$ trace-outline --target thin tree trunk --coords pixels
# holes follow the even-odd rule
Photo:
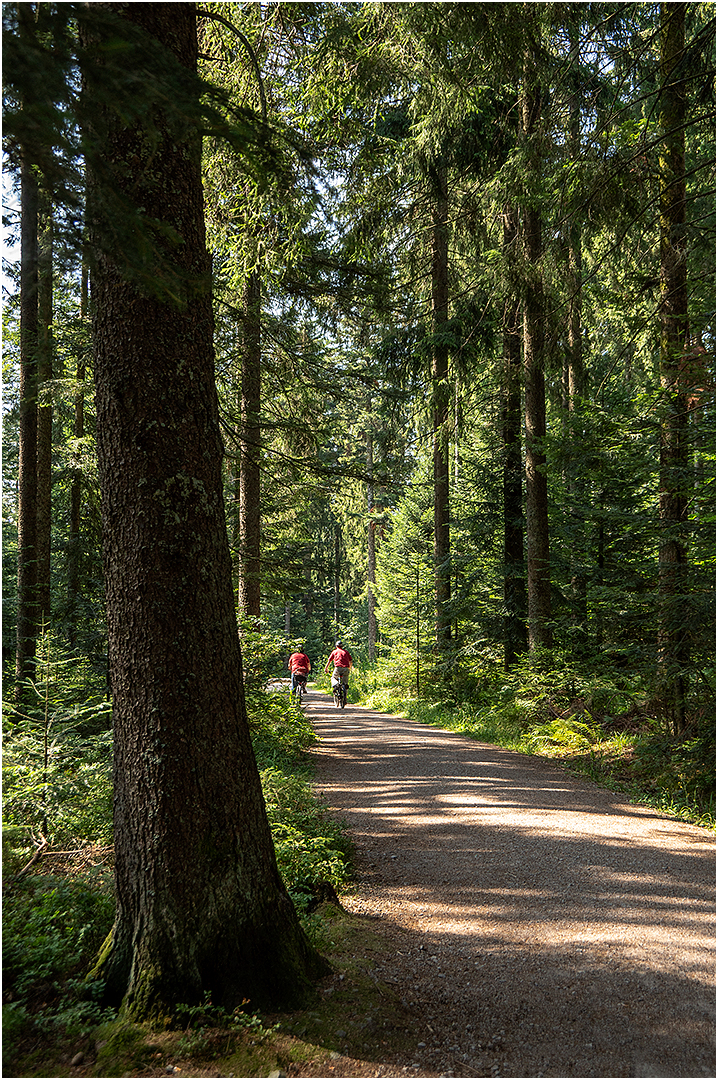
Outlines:
[[[48,626],[51,619],[51,580],[52,464],[52,434],[53,412],[52,405],[46,401],[38,405],[37,434],[37,537],[38,569],[38,618]],[[52,210],[48,196],[43,192],[40,199],[38,271],[38,395],[42,394],[43,386],[53,378],[53,227]]]
[[[338,633],[341,611],[341,562],[342,540],[341,525],[337,519],[334,524],[334,556],[333,575],[334,597],[334,625]]]
[[[568,491],[579,525],[578,542],[570,545],[572,620],[584,647],[587,640],[588,625],[586,555],[585,550],[586,524],[582,510],[584,503],[583,473],[580,466],[580,433],[576,424],[585,395],[586,374],[584,364],[582,334],[582,231],[579,216],[575,214],[569,225],[568,248],[568,292],[567,406],[572,440],[575,450],[569,463]],[[581,115],[580,98],[580,30],[581,10],[579,5],[572,5],[569,14],[569,33],[571,42],[573,90],[570,107],[569,136],[570,157],[575,161],[580,160],[580,119]]]
[[[261,481],[260,464],[261,351],[261,287],[258,273],[252,272],[246,285],[241,380],[241,409],[242,431],[240,443],[239,514],[239,538],[240,554],[239,577],[239,611],[248,616],[259,617],[261,604],[260,544],[261,538],[260,485]]]
[[[304,550],[303,559],[304,592],[301,601],[305,617],[307,620],[311,619],[314,609],[314,601],[313,597],[314,593],[312,577],[312,551],[308,548]]]
[[[199,1003],[210,992],[214,1003],[232,1009],[248,998],[259,1009],[298,1001],[324,964],[308,944],[278,871],[247,722],[223,498],[222,449],[214,368],[210,261],[204,241],[200,137],[168,130],[160,104],[155,106],[155,139],[139,121],[127,126],[134,102],[119,101],[117,112],[106,111],[99,137],[103,162],[114,171],[90,178],[92,239],[99,246],[112,227],[103,213],[104,184],[111,183],[183,242],[154,248],[163,270],[176,266],[186,293],[176,302],[146,293],[107,255],[98,250],[93,280],[98,461],[101,487],[110,659],[114,700],[116,921],[95,974],[105,982],[108,1001],[122,1003],[129,1019],[165,1016],[178,1002]],[[172,100],[174,83],[196,70],[197,46],[194,4],[113,4],[117,14],[160,44],[165,72],[172,54],[179,62],[161,100]],[[142,67],[137,67],[137,86],[146,84]],[[129,44],[122,63],[134,61]],[[85,43],[96,44],[84,25]]]
[[[606,529],[605,516],[606,492],[601,489],[598,500],[598,524],[596,544],[596,585],[601,595],[605,579],[605,571]],[[595,640],[597,652],[602,649],[604,640],[604,605],[602,599],[597,607]]]
[[[415,673],[416,693],[417,700],[420,700],[420,657],[421,655],[420,642],[420,564],[417,554],[417,561],[415,573],[416,577],[415,604],[415,653],[416,669]]]
[[[20,311],[21,364],[20,377],[18,507],[18,570],[16,648],[16,700],[19,704],[24,698],[24,680],[32,677],[34,673],[38,625],[37,578],[37,429],[38,259],[38,185],[34,172],[23,157],[21,164],[21,256]]]
[[[368,659],[370,663],[376,659],[377,623],[375,606],[376,574],[376,524],[374,518],[374,492],[373,475],[374,463],[373,440],[373,417],[372,400],[370,394],[367,405],[366,452],[368,482],[367,486],[367,594],[368,616]]]
[[[529,648],[550,647],[552,643],[548,511],[548,488],[544,442],[546,434],[545,385],[544,376],[544,343],[545,301],[541,270],[542,237],[541,214],[530,198],[524,210],[523,227],[524,255],[528,270],[524,308],[524,361],[525,383],[527,587]],[[540,151],[537,146],[541,115],[541,89],[535,74],[532,57],[527,54],[522,110],[524,140],[528,158],[527,165],[537,182],[541,171]]]
[[[690,654],[685,612],[688,589],[687,521],[690,455],[689,450],[688,401],[685,372],[689,338],[686,249],[685,129],[686,107],[684,84],[680,66],[683,59],[686,3],[662,3],[660,7],[661,33],[661,121],[664,134],[660,159],[660,357],[663,394],[660,439],[660,481],[659,512],[661,531],[659,554],[659,626],[658,639],[660,676],[667,715],[675,733],[680,733],[686,725],[686,670]]]
[[[523,497],[521,439],[521,360],[520,305],[516,299],[509,297],[504,304],[503,349],[502,429],[504,461],[503,476],[504,544],[504,601],[505,609],[504,650],[505,666],[507,671],[527,648]],[[518,244],[519,232],[518,214],[511,207],[504,211],[503,249],[511,256]]]
[[[370,516],[368,526],[367,548],[368,600],[368,659],[371,664],[376,658],[377,632],[376,601],[375,591],[376,583],[376,521]]]
[[[76,362],[76,372],[77,388],[74,400],[73,436],[75,441],[70,489],[70,516],[67,561],[68,633],[71,645],[75,643],[79,613],[78,609],[80,577],[81,540],[80,536],[82,501],[82,468],[79,460],[81,452],[81,443],[84,436],[84,384],[86,376],[86,363],[84,334]],[[82,257],[81,282],[80,315],[83,328],[88,315],[89,272],[86,258]]]
[[[432,316],[434,340],[432,354],[432,404],[434,519],[434,565],[437,654],[441,659],[451,641],[451,617],[450,510],[449,501],[450,485],[449,434],[448,427],[450,400],[449,371],[449,350],[445,339],[449,302],[448,273],[448,193],[446,168],[440,167],[436,170],[434,200],[432,211]]]

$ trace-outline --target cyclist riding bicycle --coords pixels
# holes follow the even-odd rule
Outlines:
[[[294,692],[298,677],[306,686],[307,675],[311,670],[311,663],[307,655],[300,651],[296,651],[289,658],[287,666],[291,673],[291,678],[290,693]]]
[[[349,673],[353,663],[352,656],[347,650],[343,648],[341,641],[336,641],[334,649],[328,658],[324,671],[327,673],[333,664],[334,668],[331,680],[333,685],[340,684],[346,689],[348,687]]]

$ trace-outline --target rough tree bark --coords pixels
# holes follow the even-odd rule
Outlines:
[[[258,273],[253,272],[247,281],[245,293],[243,346],[241,360],[241,424],[239,492],[239,535],[240,557],[238,588],[239,611],[247,616],[259,618],[261,607],[261,577],[260,573],[261,537],[260,487],[261,483],[260,458],[261,354],[261,285]]]
[[[109,224],[102,216],[102,180],[95,175],[91,184],[91,226],[98,250],[93,280],[98,459],[101,485],[109,643],[115,730],[115,846],[117,913],[113,931],[95,972],[106,981],[107,997],[136,1019],[163,1016],[178,1002],[199,1002],[207,990],[215,1003],[233,1007],[247,998],[257,1008],[300,1001],[312,978],[326,967],[304,936],[278,871],[246,718],[222,486],[222,453],[214,372],[210,261],[205,246],[199,138],[171,128],[157,105],[152,138],[138,120],[129,128],[121,121],[127,110],[107,111],[102,126],[103,162],[112,165],[112,180],[131,202],[182,239],[176,246],[158,240],[158,261],[177,267],[187,283],[184,297],[176,304],[148,294],[126,278],[100,241]],[[117,13],[154,39],[153,50],[176,57],[177,78],[187,80],[197,64],[196,14],[194,4],[113,4]],[[91,30],[85,29],[85,44],[94,44]]]
[[[689,641],[685,613],[688,579],[687,537],[689,470],[689,405],[685,373],[690,346],[688,312],[686,222],[685,137],[686,104],[685,84],[681,69],[684,52],[686,3],[662,3],[660,9],[661,53],[661,81],[660,104],[663,135],[660,158],[660,352],[662,395],[660,438],[660,474],[659,513],[661,532],[659,555],[659,621],[658,640],[660,677],[666,712],[677,735],[686,725],[686,672],[689,656]]]

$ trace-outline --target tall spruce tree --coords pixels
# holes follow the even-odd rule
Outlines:
[[[212,305],[202,206],[195,5],[191,4],[109,5],[111,19],[85,23],[87,141],[93,147],[90,186],[90,235],[97,254],[93,280],[98,456],[103,503],[104,553],[115,736],[115,848],[117,911],[111,939],[98,967],[110,1000],[123,1001],[128,1015],[141,1019],[163,1014],[180,1002],[199,1002],[209,990],[215,1002],[234,1007],[249,998],[257,1007],[297,1002],[324,965],[305,938],[278,872],[245,711],[222,488],[222,453],[214,377]],[[156,232],[141,280],[114,252],[108,209],[119,192],[131,212],[140,206]],[[107,66],[108,34],[122,44],[124,72]],[[135,99],[137,78],[162,93],[145,101]]]
[[[660,158],[660,360],[663,395],[660,440],[660,493],[659,510],[661,529],[659,556],[659,662],[667,713],[676,733],[682,732],[686,722],[686,671],[689,657],[688,632],[684,614],[688,583],[687,525],[690,478],[689,467],[689,425],[687,357],[690,343],[688,316],[685,153],[686,98],[685,39],[686,3],[660,4],[660,107],[662,138]]]
[[[52,618],[51,589],[52,484],[52,442],[53,408],[47,394],[53,375],[53,222],[52,206],[47,191],[41,188],[39,193],[38,236],[38,337],[37,346],[38,391],[37,428],[37,583],[38,617],[45,626],[49,626]]]
[[[37,494],[38,292],[38,181],[33,165],[21,150],[21,253],[20,308],[21,369],[20,378],[18,505],[18,564],[16,650],[16,699],[19,703],[25,695],[25,681],[33,676],[38,628],[37,565]]]
[[[502,397],[504,576],[505,637],[504,644],[504,661],[507,669],[512,666],[527,646],[526,618],[526,581],[525,577],[521,418],[521,363],[520,302],[511,289],[504,300],[502,332],[503,346]],[[506,207],[503,216],[503,246],[508,261],[517,260],[520,235],[518,215],[513,207]]]
[[[542,222],[540,201],[542,156],[541,149],[541,115],[543,94],[537,67],[540,31],[535,13],[526,13],[530,25],[525,47],[522,98],[522,131],[525,152],[526,194],[523,209],[522,236],[527,276],[524,288],[523,339],[525,383],[527,576],[528,626],[529,648],[552,645],[549,544],[547,455],[545,447],[546,429],[545,362],[546,337],[545,326],[546,313],[542,265]]]

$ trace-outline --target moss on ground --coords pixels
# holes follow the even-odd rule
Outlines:
[[[314,913],[312,932],[332,967],[332,973],[318,983],[316,998],[309,1008],[289,1013],[247,1016],[225,1027],[207,1025],[172,1031],[158,1031],[122,1018],[104,1024],[77,1045],[35,1047],[13,1062],[13,1075],[68,1077],[94,1076],[265,1077],[282,1074],[289,1076],[374,1075],[380,1065],[396,1066],[392,1073],[403,1076],[415,1046],[413,1018],[394,989],[376,977],[374,967],[388,948],[386,939],[379,933],[374,919],[352,915],[334,903],[325,903]],[[80,1050],[83,1060],[72,1064]]]

